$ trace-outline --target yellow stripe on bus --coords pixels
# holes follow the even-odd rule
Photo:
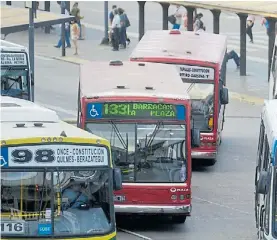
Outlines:
[[[44,137],[26,138],[20,138],[16,139],[2,140],[1,142],[1,146],[17,144],[43,144],[56,142],[57,143],[84,143],[97,144],[95,145],[102,144],[108,146],[110,146],[110,144],[107,139],[100,138],[94,137],[96,138],[79,138],[71,137],[51,136],[42,136]],[[54,138],[58,140],[55,141],[53,140]],[[42,141],[42,139],[45,139],[45,141]],[[59,141],[59,139],[62,139],[62,141]],[[46,140],[50,139],[50,141],[48,141]]]
[[[115,240],[116,234],[116,232],[113,232],[113,233],[103,236],[89,237],[85,237],[79,238],[81,237],[75,238],[61,238],[64,240],[75,240],[73,239],[78,240]],[[18,239],[19,238],[11,238],[7,239],[1,238],[3,240],[22,240],[22,238]],[[42,238],[32,238],[32,240],[37,240]],[[48,240],[48,238],[44,238],[42,239]],[[53,239],[52,237],[51,239]],[[60,237],[59,239],[61,239]]]

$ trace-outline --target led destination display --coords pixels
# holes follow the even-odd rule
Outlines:
[[[185,120],[185,106],[181,105],[168,104],[158,103],[126,102],[115,103],[113,102],[108,103],[89,103],[87,106],[87,119],[111,118],[115,118],[144,119],[159,119],[180,120]]]

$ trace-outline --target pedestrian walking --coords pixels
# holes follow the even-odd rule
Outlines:
[[[232,59],[233,59],[238,69],[240,66],[240,58],[236,52],[234,51],[236,50],[232,50],[229,52],[227,52],[227,61],[231,60]]]
[[[117,5],[113,5],[112,8],[112,9],[109,14],[109,24],[110,22],[109,26],[109,30],[108,34],[109,40],[110,45],[112,45],[112,29],[111,25],[112,27],[112,23],[114,16],[114,12],[116,8],[117,10]]]
[[[182,10],[180,5],[176,5],[176,10],[174,14],[175,19],[175,23],[173,25],[173,29],[179,30],[182,23],[183,17],[183,15]]]
[[[67,21],[65,24],[65,37],[66,47],[69,48],[71,47],[70,38],[70,25]],[[58,44],[54,46],[57,48],[60,48],[62,45],[62,37],[61,35],[59,42],[58,40]],[[70,16],[70,15],[67,9],[65,9],[65,14],[66,16]],[[61,3],[62,2],[58,2],[59,6]],[[62,26],[61,24],[60,26]],[[60,34],[62,35],[62,33]]]
[[[201,31],[205,31],[206,29],[202,20],[203,14],[201,13],[197,14],[196,14],[193,28],[195,32],[198,32],[199,30]]]
[[[114,10],[117,9],[117,5],[113,5],[112,8],[112,9],[109,14],[109,17],[110,25],[112,25],[112,23],[114,16]]]
[[[265,26],[267,35],[269,35],[269,24],[266,18],[263,17],[261,23],[262,26]]]
[[[118,13],[120,17],[120,21],[121,25],[120,30],[120,42],[121,48],[125,49],[128,42],[128,44],[130,43],[130,39],[127,38],[127,33],[126,31],[129,26],[130,26],[130,22],[127,15],[123,9],[122,8],[118,8]]]
[[[118,13],[118,11],[116,8],[114,11],[114,17],[112,23],[112,43],[113,49],[111,50],[116,51],[120,50],[119,49],[120,33],[121,22],[120,17]]]
[[[71,23],[71,38],[74,45],[74,51],[75,49],[74,55],[78,55],[78,41],[80,34],[80,29],[76,19],[74,19]]]
[[[246,32],[250,39],[250,42],[253,43],[253,36],[252,29],[254,25],[255,20],[255,16],[253,15],[248,15],[247,20]]]
[[[80,15],[80,10],[78,6],[78,2],[75,2],[70,13],[71,15],[75,17],[76,20],[80,30],[80,33],[79,40],[84,40],[82,33],[81,19],[85,18]]]

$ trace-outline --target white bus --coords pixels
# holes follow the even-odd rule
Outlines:
[[[40,239],[78,239],[102,240],[115,239],[116,235],[113,190],[118,190],[122,187],[121,178],[121,173],[119,169],[113,169],[110,144],[106,139],[99,137],[60,120],[57,114],[53,111],[26,100],[2,96],[1,101],[1,212],[1,239],[27,239],[31,238]]]
[[[275,39],[275,43],[273,51],[271,67],[270,75],[269,86],[269,99],[277,99],[277,36]]]
[[[259,142],[258,149],[255,179],[255,214],[258,239],[277,239],[277,167],[277,100],[270,100],[265,102],[262,112],[261,118]]]
[[[5,95],[28,100],[33,102],[33,83],[28,51],[26,47],[3,40],[0,40],[1,54],[1,95]]]

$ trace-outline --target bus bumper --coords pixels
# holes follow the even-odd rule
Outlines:
[[[192,151],[191,157],[193,158],[191,159],[216,159],[216,157],[217,153],[214,151],[208,151],[210,152],[204,151]]]
[[[191,205],[186,205],[170,206],[162,205],[158,206],[158,205],[153,206],[149,205],[115,205],[115,209],[116,213],[135,214],[174,214],[178,215],[181,214],[190,215],[191,211]]]

